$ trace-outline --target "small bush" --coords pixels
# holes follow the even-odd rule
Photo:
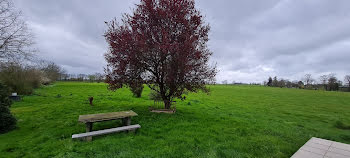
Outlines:
[[[23,66],[19,64],[15,63],[5,63],[7,64],[2,64],[0,68],[0,80],[9,87],[10,91],[12,92],[16,92],[20,94],[30,94],[32,93],[34,88],[38,88],[42,85],[41,84],[42,73],[38,70],[33,67]]]

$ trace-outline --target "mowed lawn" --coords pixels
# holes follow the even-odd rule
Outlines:
[[[152,105],[153,101],[148,99],[149,89],[145,88],[141,98],[134,98],[128,89],[122,89],[115,92],[108,91],[104,83],[59,82],[53,85],[36,90],[32,96],[25,96],[21,102],[17,102],[10,108],[18,120],[18,128],[8,133],[0,135],[0,157],[91,157],[95,158],[104,157],[223,157],[289,157],[301,147],[310,137],[318,137],[350,144],[350,129],[336,127],[337,121],[350,126],[350,93],[338,92],[330,92],[256,86],[229,86],[221,85],[209,86],[212,94],[208,95],[201,93],[187,95],[186,101],[177,101],[177,114],[156,114],[148,111],[148,106]],[[131,119],[133,124],[139,124],[143,127],[136,133],[118,133],[95,137],[92,142],[79,141],[70,139],[72,134],[85,132],[85,125],[78,122],[78,115],[119,111],[132,110],[140,115]],[[111,128],[121,124],[119,120],[94,124],[93,130]],[[94,96],[94,107],[88,104],[88,96]]]

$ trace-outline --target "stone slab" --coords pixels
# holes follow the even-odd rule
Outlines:
[[[324,139],[313,137],[303,145],[296,153],[292,155],[292,158],[350,158],[350,145],[348,144],[341,143]]]

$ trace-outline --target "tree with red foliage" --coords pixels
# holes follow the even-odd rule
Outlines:
[[[109,45],[109,51],[104,55],[108,63],[106,70],[106,81],[109,85],[109,89],[116,90],[125,86],[133,87],[145,84],[151,89],[160,95],[164,103],[166,109],[170,109],[171,101],[175,98],[183,98],[184,91],[193,92],[197,92],[201,90],[208,93],[209,91],[205,85],[215,80],[216,71],[216,66],[209,66],[209,58],[212,54],[207,46],[208,39],[209,25],[204,23],[203,18],[200,13],[195,7],[195,2],[192,0],[141,0],[141,3],[137,5],[132,15],[128,14],[124,14],[121,24],[115,19],[106,23],[108,28],[104,35],[106,40]]]

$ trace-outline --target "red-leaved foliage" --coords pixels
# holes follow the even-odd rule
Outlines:
[[[214,81],[216,73],[216,67],[208,64],[211,53],[207,46],[208,39],[209,25],[204,23],[203,18],[200,13],[196,8],[193,0],[141,0],[140,4],[136,5],[136,8],[131,15],[125,14],[120,24],[116,19],[106,23],[108,28],[104,35],[109,45],[109,51],[104,55],[108,63],[106,70],[106,81],[112,91],[121,88],[125,85],[131,87],[147,84],[153,90],[160,94],[165,104],[165,108],[170,108],[170,102],[175,98],[182,98],[182,94],[186,91],[193,92],[200,90],[207,92],[206,84]]]

